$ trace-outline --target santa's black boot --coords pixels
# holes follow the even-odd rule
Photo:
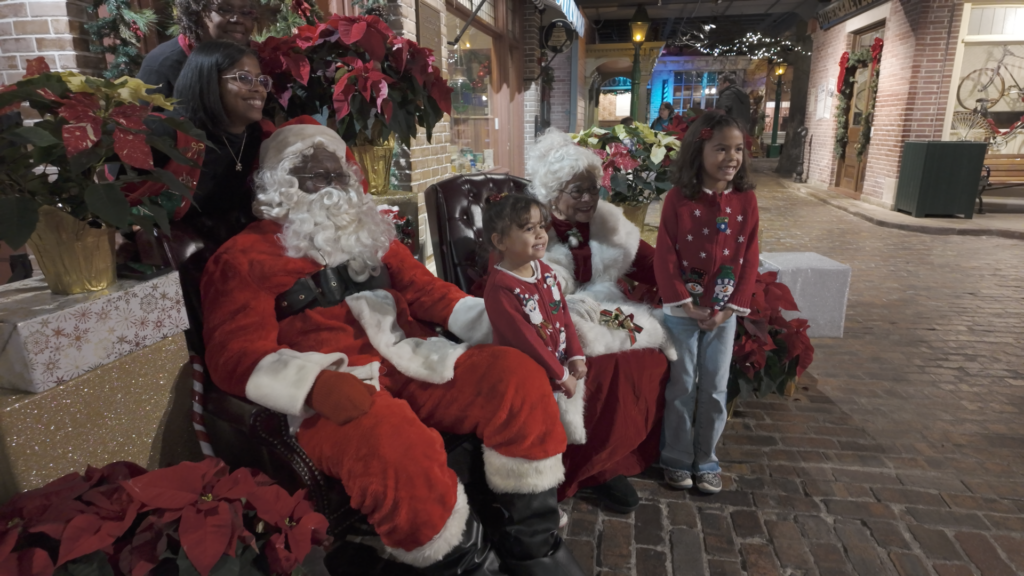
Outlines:
[[[499,560],[487,539],[482,526],[472,509],[467,519],[466,527],[461,541],[456,546],[437,562],[420,570],[427,576],[500,576],[506,574],[499,569]]]
[[[563,543],[558,531],[559,517],[557,503],[556,488],[537,494],[496,494],[496,502],[504,513],[504,526],[499,534],[495,545],[502,558],[502,569],[510,576],[585,576],[583,571],[569,550]]]

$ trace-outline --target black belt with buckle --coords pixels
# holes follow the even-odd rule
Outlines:
[[[390,277],[386,266],[382,265],[378,275],[369,277],[365,282],[353,282],[345,263],[336,267],[324,269],[298,280],[292,287],[275,298],[275,308],[277,320],[280,321],[304,310],[322,307],[327,308],[341,304],[349,295],[368,290],[390,288]]]

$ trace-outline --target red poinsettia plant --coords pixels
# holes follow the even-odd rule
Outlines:
[[[803,374],[813,360],[814,349],[807,334],[808,321],[799,317],[788,321],[783,315],[783,311],[799,311],[789,288],[777,280],[777,272],[766,272],[758,275],[748,315],[738,320],[729,383],[730,397],[754,395],[763,397],[773,392],[782,394],[788,381]]]
[[[16,249],[25,243],[36,227],[40,206],[55,206],[82,221],[124,229],[134,224],[150,229],[156,224],[167,230],[169,214],[183,204],[183,197],[191,197],[192,189],[168,171],[154,167],[152,148],[160,150],[181,164],[196,166],[176,148],[176,141],[155,135],[145,123],[160,121],[205,143],[205,137],[186,120],[167,118],[154,109],[173,107],[162,95],[146,93],[151,87],[134,78],[107,80],[85,76],[72,71],[52,72],[41,56],[29,62],[25,78],[12,86],[0,87],[0,112],[14,112],[26,104],[42,118],[30,126],[12,123],[0,133],[0,239]],[[147,182],[158,182],[165,191],[157,196],[131,195],[128,190]]]
[[[438,68],[432,51],[396,34],[377,16],[341,16],[334,14],[321,23],[299,27],[293,36],[282,38],[268,37],[259,47],[261,68],[274,79],[274,104],[282,115],[292,118],[302,115],[324,116],[335,119],[338,131],[347,142],[357,144],[386,140],[391,134],[408,146],[417,133],[417,124],[424,129],[429,141],[434,127],[444,114],[451,114],[451,90]]]
[[[293,574],[314,547],[328,544],[326,517],[314,511],[302,489],[292,496],[258,471],[243,468],[231,472],[221,460],[210,458],[198,463],[188,462],[150,472],[130,462],[117,462],[98,469],[89,466],[84,474],[71,473],[38,489],[18,494],[0,509],[0,576],[49,576],[56,573],[137,576],[154,573],[198,574],[204,576],[223,574]]]

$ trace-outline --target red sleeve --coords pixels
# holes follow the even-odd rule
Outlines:
[[[493,344],[506,346],[517,349],[525,353],[545,370],[549,378],[555,381],[563,381],[567,369],[559,363],[554,353],[547,349],[537,332],[522,310],[518,300],[513,293],[495,282],[491,282],[486,290],[484,300],[487,313],[493,328]],[[567,347],[570,333],[575,340],[575,329],[570,330],[567,324]]]
[[[632,266],[632,271],[626,274],[627,278],[644,285],[651,286],[657,286],[657,278],[655,272],[655,256],[656,252],[655,248],[641,239]]]
[[[662,297],[665,306],[678,305],[692,298],[685,287],[676,250],[679,223],[677,219],[677,212],[680,192],[674,188],[666,195],[666,199],[663,205],[657,243],[655,250],[654,266],[658,289]]]
[[[455,305],[468,296],[454,285],[441,280],[429,272],[425,266],[414,258],[406,246],[395,239],[382,260],[387,267],[391,278],[392,289],[400,293],[408,304],[412,316],[416,319],[446,327]]]
[[[759,223],[759,212],[756,197],[753,191],[749,191],[752,207],[750,221],[750,232],[745,241],[746,245],[735,291],[728,303],[737,308],[749,311],[753,291],[759,268],[759,250],[758,245]]]
[[[566,338],[566,359],[585,358],[585,354],[580,343],[572,320],[565,301],[563,297],[562,302],[562,306],[565,311],[564,317],[567,337]]]
[[[251,278],[248,269],[232,258],[219,258],[215,255],[206,266],[201,281],[201,294],[204,317],[203,339],[206,345],[205,361],[211,377],[218,387],[231,394],[246,397],[247,383],[257,364],[264,358],[285,348],[278,343],[278,323],[276,319],[274,297]]]

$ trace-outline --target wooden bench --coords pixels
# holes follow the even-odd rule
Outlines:
[[[988,154],[985,159],[982,177],[978,195],[979,203],[978,214],[984,214],[982,194],[987,190],[1015,187],[1024,185],[1024,155],[1018,154]]]

